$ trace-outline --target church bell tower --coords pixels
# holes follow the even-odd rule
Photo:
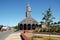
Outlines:
[[[27,4],[26,11],[26,17],[31,17],[31,9],[30,4]]]

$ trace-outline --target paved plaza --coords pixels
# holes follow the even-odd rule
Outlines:
[[[20,34],[22,33],[14,33],[10,35],[4,40],[21,40]]]
[[[6,31],[4,32],[0,32],[0,39],[3,40],[22,40],[20,36],[23,31],[19,31],[15,32],[11,31]],[[48,34],[35,34],[33,35],[44,36],[49,36]],[[60,35],[49,35],[53,37],[60,37]],[[28,33],[32,33],[27,31],[26,31]],[[2,36],[3,35],[5,36]]]

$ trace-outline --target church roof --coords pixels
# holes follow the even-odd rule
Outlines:
[[[29,19],[28,17],[24,19],[18,24],[38,24],[38,22],[34,19],[30,17]]]

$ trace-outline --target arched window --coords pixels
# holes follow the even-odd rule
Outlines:
[[[28,30],[32,29],[31,28],[31,24],[28,24]]]
[[[19,26],[20,30],[23,30],[23,24],[20,24],[20,28]]]
[[[24,30],[26,30],[27,29],[27,25],[25,23],[24,25]]]
[[[36,24],[32,24],[32,29],[34,30],[36,26],[34,25]]]

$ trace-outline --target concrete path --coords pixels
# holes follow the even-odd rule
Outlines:
[[[21,32],[17,32],[15,33],[14,33],[8,36],[5,40],[21,40],[21,36],[20,38]]]
[[[0,40],[5,40],[6,37],[13,33],[15,33],[11,30],[7,31],[0,32]]]

